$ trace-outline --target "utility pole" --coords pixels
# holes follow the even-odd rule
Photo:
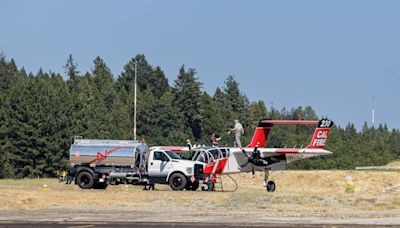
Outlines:
[[[372,96],[372,125],[374,128],[375,116],[375,112],[374,108],[375,104],[375,96]]]
[[[136,131],[136,121],[137,105],[137,63],[135,60],[135,69],[134,86],[134,138],[135,142],[137,139],[136,134],[137,136]]]

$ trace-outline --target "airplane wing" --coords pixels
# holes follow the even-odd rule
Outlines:
[[[253,165],[252,163],[248,162],[249,158],[252,154],[254,148],[245,148],[246,154],[242,151],[235,148],[236,149],[231,149],[231,155],[237,163],[233,161],[228,164],[235,164],[232,166],[242,167],[236,169],[237,172],[251,172],[254,166],[256,170],[260,171],[266,168],[273,170],[281,170],[286,168],[287,164],[296,161],[313,157],[331,155],[332,152],[322,149],[295,148],[260,148],[256,149],[260,152],[260,160],[265,161],[265,166],[261,165],[261,166]],[[235,172],[235,168],[230,170]]]

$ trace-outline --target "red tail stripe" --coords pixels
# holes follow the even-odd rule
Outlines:
[[[268,136],[270,131],[270,127],[257,127],[254,133],[252,140],[250,144],[245,147],[249,148],[253,148],[255,147],[264,148],[267,142]]]

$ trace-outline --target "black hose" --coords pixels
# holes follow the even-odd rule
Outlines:
[[[222,192],[234,192],[238,189],[238,185],[235,179],[228,174],[225,175],[227,176],[234,182],[235,186],[234,190],[229,190],[225,191],[225,190]]]

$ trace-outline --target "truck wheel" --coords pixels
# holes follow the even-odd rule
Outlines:
[[[188,184],[185,186],[185,189],[189,191],[190,190],[192,189],[192,185]]]
[[[80,188],[84,189],[88,189],[92,188],[94,184],[94,180],[92,174],[86,171],[83,171],[79,173],[76,178],[76,182]]]
[[[108,185],[107,183],[95,183],[93,186],[94,189],[106,189]]]
[[[192,184],[192,188],[191,189],[192,191],[196,191],[199,187],[199,182],[196,182]]]
[[[169,184],[172,190],[177,190],[182,191],[185,187],[187,184],[187,180],[185,176],[183,174],[179,173],[173,173],[169,179]]]

